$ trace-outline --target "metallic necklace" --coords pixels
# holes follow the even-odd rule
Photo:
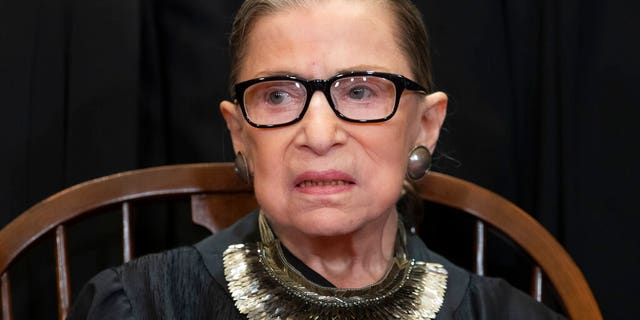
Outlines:
[[[261,211],[259,217],[261,242],[253,244],[235,244],[228,247],[223,254],[224,273],[232,296],[239,311],[250,319],[366,319],[370,320],[385,319],[434,319],[442,305],[447,284],[447,272],[442,265],[406,259],[404,228],[400,223],[394,258],[384,277],[376,283],[362,288],[352,289],[343,289],[320,286],[308,280],[285,260],[280,243],[271,230]]]

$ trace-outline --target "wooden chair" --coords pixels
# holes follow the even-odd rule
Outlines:
[[[79,216],[106,206],[120,206],[122,221],[122,235],[123,261],[128,261],[133,257],[132,238],[130,223],[132,203],[144,199],[182,196],[190,197],[193,222],[214,232],[228,226],[246,213],[257,207],[251,187],[242,183],[234,174],[231,163],[209,163],[166,166],[130,171],[92,180],[69,188],[54,195],[29,209],[0,231],[0,289],[3,320],[12,319],[12,307],[8,269],[14,259],[37,240],[50,233],[55,237],[55,249],[59,319],[65,319],[70,305],[69,272],[66,254],[66,225]],[[469,213],[477,218],[475,237],[475,272],[484,275],[485,239],[485,224],[502,232],[525,250],[537,265],[533,271],[534,285],[532,295],[540,302],[542,291],[542,273],[546,275],[558,294],[569,316],[574,319],[602,319],[601,313],[584,276],[564,249],[542,226],[522,210],[498,195],[471,183],[439,173],[430,173],[417,187],[418,194],[425,200],[452,207]]]

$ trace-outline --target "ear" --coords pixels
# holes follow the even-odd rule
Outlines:
[[[446,114],[448,99],[447,95],[442,92],[436,92],[425,96],[423,102],[425,106],[421,109],[419,134],[415,145],[422,145],[428,148],[432,154],[433,154]]]
[[[227,127],[230,132],[232,142],[234,150],[236,153],[241,151],[246,153],[245,145],[245,141],[243,137],[244,123],[243,122],[244,120],[240,110],[235,104],[229,101],[222,101],[220,104],[220,110],[222,115],[225,120]]]

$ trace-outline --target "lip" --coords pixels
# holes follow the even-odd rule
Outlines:
[[[302,193],[318,195],[326,195],[335,194],[347,191],[353,188],[356,183],[354,178],[348,174],[338,170],[327,170],[325,171],[307,171],[297,176],[294,180],[294,188]]]

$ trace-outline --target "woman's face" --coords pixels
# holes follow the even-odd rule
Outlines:
[[[443,117],[447,98],[430,97],[410,91],[404,93],[396,114],[386,122],[367,124],[346,122],[335,115],[321,91],[313,94],[308,110],[301,121],[289,126],[270,129],[253,128],[245,122],[239,108],[229,102],[222,102],[221,109],[232,135],[235,150],[240,151],[246,156],[251,170],[257,199],[276,231],[293,231],[314,236],[332,236],[349,234],[383,222],[395,211],[395,204],[400,194],[410,148],[421,144],[433,149]],[[260,18],[252,28],[248,39],[246,55],[240,68],[239,81],[274,75],[293,75],[307,79],[326,79],[337,74],[352,71],[376,71],[401,74],[411,78],[409,63],[400,49],[394,36],[393,18],[384,7],[368,1],[351,1],[333,0],[277,12]]]

